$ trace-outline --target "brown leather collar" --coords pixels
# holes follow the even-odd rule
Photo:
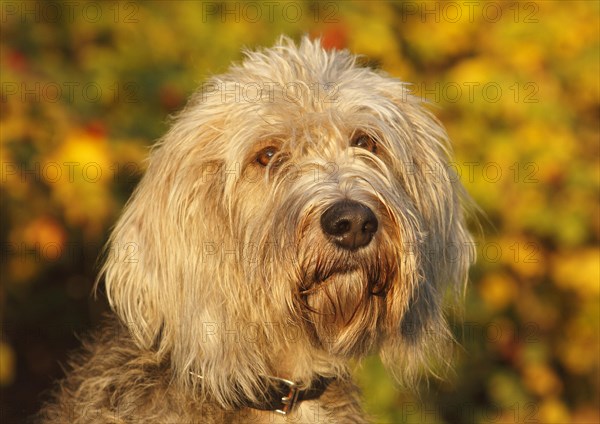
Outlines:
[[[302,401],[318,399],[325,391],[334,378],[319,377],[311,382],[310,386],[306,389],[299,389],[299,385],[292,381],[276,377],[265,377],[268,389],[263,400],[257,402],[251,401],[246,402],[244,406],[259,410],[272,411],[284,415],[291,413],[296,405]]]
[[[262,399],[255,401],[249,399],[239,405],[259,410],[272,411],[284,415],[291,413],[299,402],[317,399],[325,392],[331,382],[335,380],[334,376],[327,378],[320,376],[312,381],[307,389],[299,389],[300,385],[292,381],[277,377],[271,376],[263,377],[264,381],[264,386],[268,388]],[[203,376],[194,372],[190,371],[190,375],[200,379],[204,378]]]

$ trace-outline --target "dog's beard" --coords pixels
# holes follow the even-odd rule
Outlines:
[[[298,262],[299,270],[298,279],[296,283],[297,297],[308,328],[316,345],[332,354],[346,357],[361,356],[372,350],[381,342],[388,305],[387,295],[397,276],[398,266],[390,251],[383,248],[381,240],[386,235],[379,235],[369,246],[355,251],[348,251],[337,248],[330,242],[320,237],[317,243],[306,242],[302,244],[308,253],[298,255],[305,260]]]
[[[366,353],[378,343],[381,335],[378,330],[380,321],[384,320],[386,308],[384,284],[380,284],[371,280],[361,268],[353,271],[333,274],[323,281],[314,284],[312,288],[300,291],[300,296],[307,315],[307,321],[314,331],[315,342],[321,347],[334,355],[349,356],[358,356]]]

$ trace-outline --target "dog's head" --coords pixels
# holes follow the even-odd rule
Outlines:
[[[170,131],[152,152],[147,172],[114,230],[104,273],[108,297],[117,314],[127,324],[139,345],[170,359],[177,379],[195,386],[190,370],[203,375],[202,386],[224,404],[235,403],[236,396],[255,396],[258,376],[285,371],[293,379],[311,378],[312,373],[335,374],[346,360],[378,350],[385,362],[401,376],[411,375],[419,364],[427,363],[448,335],[441,304],[447,288],[461,291],[472,259],[471,239],[465,226],[463,208],[468,199],[449,163],[449,145],[444,130],[400,81],[360,65],[347,51],[324,51],[318,41],[303,40],[299,46],[284,38],[272,49],[246,53],[246,61],[204,84],[174,121]]]

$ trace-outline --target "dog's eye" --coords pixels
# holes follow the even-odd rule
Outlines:
[[[366,149],[372,153],[376,153],[377,149],[377,143],[373,138],[368,135],[363,133],[360,133],[352,138],[351,146]]]
[[[278,152],[278,148],[273,146],[269,146],[259,151],[256,158],[256,162],[262,166],[265,167],[269,165]],[[271,166],[277,165],[282,162],[283,158],[279,158],[276,163],[272,164]]]

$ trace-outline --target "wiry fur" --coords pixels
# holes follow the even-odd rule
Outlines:
[[[56,401],[41,411],[46,422],[95,422],[88,411],[101,423],[141,419],[145,422],[248,422],[251,416],[268,422],[267,414],[239,407],[245,399],[261,399],[267,374],[308,384],[317,376],[338,377],[319,400],[302,403],[294,422],[317,422],[307,408],[315,408],[318,421],[365,423],[347,367],[347,359],[377,352],[397,378],[410,380],[439,359],[450,337],[442,312],[442,299],[448,288],[458,293],[464,285],[472,253],[463,215],[466,194],[449,166],[449,144],[444,130],[401,82],[368,68],[360,67],[347,51],[324,51],[319,42],[303,39],[299,47],[284,37],[274,48],[246,53],[246,59],[223,76],[214,77],[195,94],[151,155],[148,169],[113,231],[103,272],[107,296],[120,322],[108,325],[88,346],[59,390]],[[370,244],[354,252],[338,248],[324,235],[318,220],[329,205],[341,199],[356,200],[372,209],[380,225]],[[378,142],[376,153],[348,145],[356,132],[366,133]],[[267,168],[257,165],[256,155],[264,146],[276,146],[280,151]]]

